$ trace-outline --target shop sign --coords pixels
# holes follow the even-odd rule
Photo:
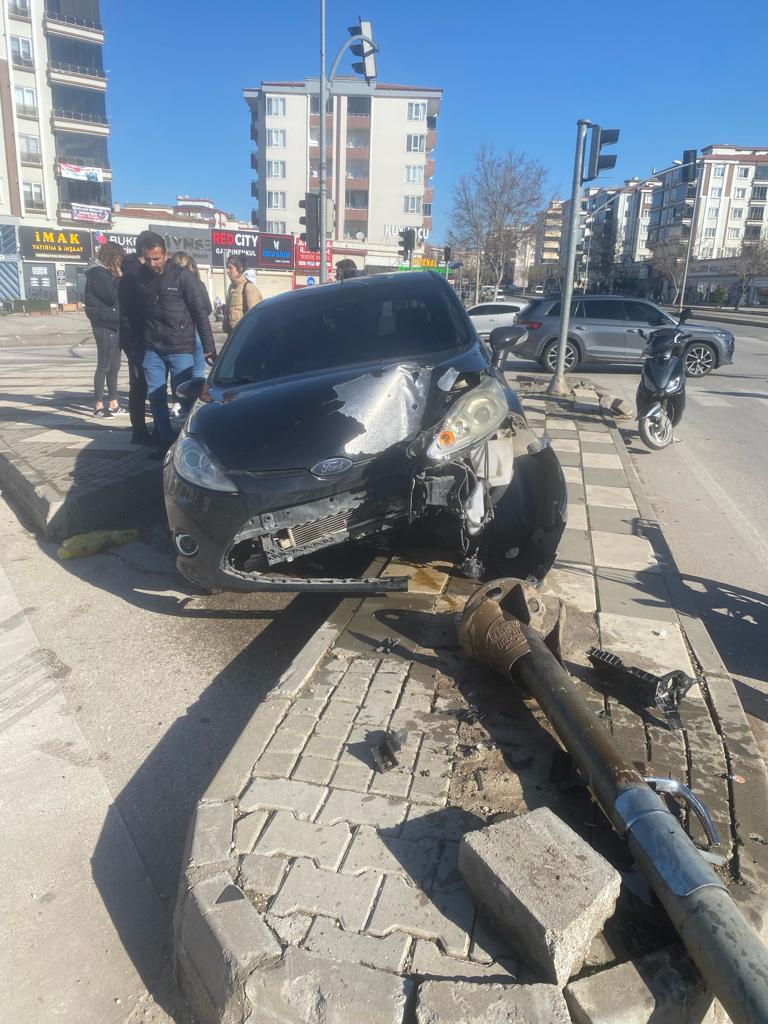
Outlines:
[[[126,234],[111,232],[96,231],[92,233],[92,241],[94,254],[97,254],[100,247],[108,242],[112,242],[120,245],[125,249],[126,253],[135,253],[137,234]]]
[[[18,231],[22,259],[29,260],[47,259],[78,262],[87,262],[92,256],[91,232],[74,229],[55,227],[31,227],[19,226]]]
[[[295,243],[295,266],[297,271],[304,270],[319,270],[320,264],[320,252],[307,249],[306,244],[300,238],[296,238]],[[326,244],[326,256],[328,268],[331,267],[333,262],[333,248],[332,243],[329,239]]]
[[[293,238],[289,235],[282,235],[259,234],[258,265],[264,268],[292,269],[294,265]]]
[[[150,224],[150,229],[163,237],[168,253],[182,252],[192,257],[199,263],[210,265],[212,252],[211,235],[207,228],[172,227],[165,225]]]
[[[111,222],[112,216],[111,208],[107,207],[88,205],[84,205],[72,202],[71,207],[72,215],[73,219],[80,221],[86,221],[92,223],[103,223],[107,224]]]
[[[254,267],[258,265],[259,233],[250,231],[234,231],[226,229],[213,229],[211,233],[212,259],[212,266],[223,267],[229,255],[236,255],[241,257],[247,267]]]

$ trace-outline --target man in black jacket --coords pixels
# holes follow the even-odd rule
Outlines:
[[[126,329],[128,318],[120,317],[120,346],[127,356],[129,375],[129,395],[128,406],[132,431],[132,444],[153,444],[153,439],[146,427],[146,408],[147,388],[143,367],[144,350],[143,329],[140,322],[134,321],[130,329]],[[136,309],[135,293],[136,279],[144,261],[143,254],[143,245],[146,238],[152,232],[142,231],[136,238],[136,253],[127,254],[122,263],[122,275],[119,282],[118,293],[120,309]]]
[[[160,440],[166,449],[174,440],[168,411],[166,382],[169,372],[173,389],[193,376],[193,359],[197,332],[201,339],[206,360],[211,365],[215,358],[215,346],[207,309],[200,292],[199,284],[192,273],[167,258],[165,242],[161,236],[148,231],[143,238],[142,253],[145,262],[136,275],[135,285],[125,297],[128,306],[121,306],[121,340],[133,351],[135,335],[140,332],[144,345],[143,366],[151,408]]]

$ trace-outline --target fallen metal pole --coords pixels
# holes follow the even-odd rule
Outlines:
[[[530,623],[539,610],[540,599],[535,591],[516,580],[500,580],[480,587],[467,604],[461,624],[461,643],[467,654],[509,678],[518,677],[538,703],[573,759],[596,800],[619,835],[625,838],[632,854],[665,909],[706,982],[735,1024],[766,1024],[768,1020],[768,951],[755,931],[732,900],[723,882],[705,861],[675,817],[629,761],[591,709],[584,703],[568,674]]]

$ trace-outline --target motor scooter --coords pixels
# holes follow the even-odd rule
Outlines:
[[[686,308],[681,315],[677,326],[660,328],[647,335],[641,331],[647,342],[643,353],[644,361],[636,397],[639,435],[644,444],[652,450],[662,450],[674,441],[673,430],[681,421],[685,407],[685,372],[684,357],[685,345],[691,336],[682,329],[682,324],[692,311]]]

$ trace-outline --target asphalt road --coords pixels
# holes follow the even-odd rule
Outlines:
[[[635,422],[628,421],[623,435],[677,564],[696,600],[698,610],[736,684],[764,756],[768,753],[768,516],[768,328],[735,326],[736,344],[734,363],[702,379],[687,381],[687,407],[673,446],[661,452],[649,452],[638,439]],[[582,366],[577,374],[634,403],[640,368]],[[531,370],[534,364],[509,360],[508,370]]]

